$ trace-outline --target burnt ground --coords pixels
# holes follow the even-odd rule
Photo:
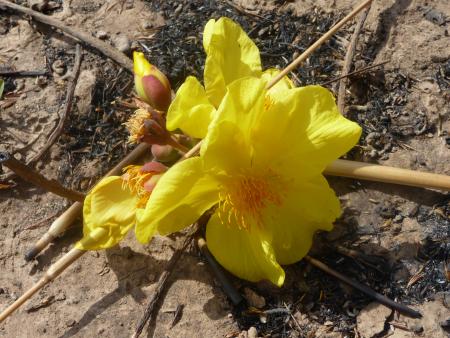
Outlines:
[[[340,197],[344,212],[331,233],[319,234],[311,254],[335,269],[394,299],[410,305],[425,314],[423,320],[411,320],[375,305],[367,297],[303,262],[287,267],[287,282],[280,290],[265,283],[254,284],[232,279],[239,291],[247,294],[252,291],[264,299],[267,316],[243,312],[230,304],[195,248],[188,250],[175,270],[168,291],[161,302],[158,316],[144,334],[150,337],[214,337],[251,336],[255,327],[259,336],[298,337],[447,337],[449,333],[441,324],[450,317],[450,289],[445,267],[449,257],[450,208],[448,194],[437,191],[330,177],[330,182]],[[449,174],[449,143],[450,51],[448,45],[448,26],[450,12],[444,1],[374,1],[359,41],[353,65],[354,69],[388,60],[383,66],[349,79],[345,114],[364,128],[359,145],[347,156],[353,159],[425,171]],[[150,60],[166,73],[176,90],[188,74],[201,77],[204,60],[200,33],[208,19],[228,16],[240,23],[260,49],[264,67],[283,67],[354,7],[357,1],[228,1],[72,1],[55,1],[42,10],[74,27],[85,30],[128,52],[132,49],[144,50]],[[130,236],[119,247],[103,252],[86,254],[57,280],[42,291],[0,327],[0,335],[7,337],[130,337],[178,239],[158,238],[145,248]],[[47,77],[5,77],[5,94],[1,102],[0,148],[16,153],[17,158],[27,160],[42,148],[57,122],[65,100],[66,74],[72,68],[75,50],[73,41],[11,12],[0,11],[0,69],[47,70]],[[123,124],[132,112],[120,103],[132,98],[132,76],[109,60],[86,48],[83,53],[82,70],[77,86],[74,106],[63,133],[47,154],[38,161],[35,168],[71,187],[85,191],[129,150]],[[32,263],[23,262],[23,254],[45,231],[47,225],[70,204],[66,201],[18,179],[6,182],[11,188],[0,190],[0,267],[0,307],[4,308],[21,294],[82,235],[78,223]],[[319,49],[292,76],[297,85],[324,83],[339,76],[353,25],[348,25]],[[185,305],[181,317],[172,327],[173,311],[179,305]],[[325,85],[337,93],[336,82]]]

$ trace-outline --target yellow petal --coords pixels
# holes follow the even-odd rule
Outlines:
[[[285,278],[285,273],[276,260],[269,236],[264,230],[254,225],[248,230],[242,230],[238,228],[237,224],[223,224],[216,213],[211,218],[207,225],[206,238],[209,250],[223,267],[240,278],[250,281],[255,282],[266,279],[278,286],[282,286]]]
[[[217,108],[226,92],[226,87],[235,80],[247,76],[261,76],[261,62],[258,48],[242,29],[239,25],[227,18],[221,18],[217,21],[209,21],[205,29],[204,36],[204,41],[205,51],[207,55],[205,63],[204,80],[207,95],[212,104]]]
[[[143,76],[150,74],[152,66],[146,59],[143,53],[134,51],[133,54],[133,68],[134,74],[142,77]]]
[[[206,211],[218,202],[218,183],[209,175],[203,171],[201,158],[197,157],[185,160],[176,164],[167,171],[158,182],[150,197],[144,210],[138,210],[137,215],[136,237],[140,241],[144,243],[148,242],[154,234],[158,233],[162,235],[166,235],[180,230],[188,226],[194,222]]]
[[[252,166],[252,143],[248,136],[255,123],[255,119],[259,118],[263,109],[264,101],[264,82],[260,79],[247,77],[236,81],[228,87],[228,91],[214,117],[209,130],[208,134],[204,140],[201,152],[206,167],[212,167],[217,166],[229,172],[232,172],[240,168],[244,168]]]
[[[283,188],[284,198],[281,205],[269,205],[264,211],[263,220],[264,226],[273,236],[272,244],[275,251],[277,261],[281,264],[292,264],[302,259],[308,252],[312,244],[314,233],[318,230],[325,230],[329,231],[332,229],[334,220],[339,217],[341,212],[339,200],[322,175],[320,175],[306,182],[296,185],[290,185]]]
[[[274,93],[281,90],[285,90],[295,88],[295,87],[294,83],[290,80],[288,76],[284,76],[281,80],[277,82],[274,86],[270,88],[269,93]],[[279,70],[275,68],[271,68],[266,70],[265,70],[262,75],[262,79],[264,80],[266,84],[273,78],[280,73],[280,70]]]
[[[85,199],[83,206],[83,238],[87,238],[92,237],[98,239],[97,241],[81,241],[76,244],[76,247],[83,250],[96,250],[109,248],[117,244],[126,234],[134,224],[135,220],[135,211],[138,197],[133,194],[126,188],[122,188],[122,179],[117,176],[112,176],[101,180],[88,194]],[[107,231],[105,236],[97,236],[99,227]]]
[[[206,134],[209,124],[215,111],[214,107],[209,101],[203,87],[195,77],[189,76],[178,90],[174,100],[170,106],[167,115],[167,129],[171,131],[179,128],[185,133],[194,138],[204,138]]]
[[[339,113],[333,96],[327,89],[319,86],[308,86],[286,90],[280,90],[270,94],[270,99],[266,99],[265,110],[250,129],[250,138],[254,148],[255,155],[252,162],[256,165],[263,165],[269,162],[275,167],[282,168],[288,176],[293,177],[303,176],[304,178],[314,176],[322,172],[327,165],[347,152],[356,144],[360,136],[361,128],[355,123],[345,118]]]
[[[216,21],[215,19],[210,19],[205,26],[203,33],[203,46],[206,53],[208,53],[208,51],[212,35],[214,32],[214,28]]]

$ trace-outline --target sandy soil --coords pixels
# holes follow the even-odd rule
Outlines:
[[[410,304],[425,315],[422,320],[411,320],[382,308],[356,292],[302,263],[289,267],[286,285],[280,291],[264,283],[252,284],[232,279],[241,292],[248,288],[265,298],[265,309],[289,306],[292,315],[270,318],[264,324],[257,318],[244,318],[235,312],[196,249],[192,247],[184,254],[171,279],[169,289],[161,302],[158,317],[142,335],[150,337],[255,337],[254,326],[259,335],[285,337],[409,337],[449,337],[440,323],[450,318],[450,285],[444,274],[444,264],[449,255],[450,211],[448,194],[436,191],[332,178],[331,182],[341,199],[345,213],[332,233],[320,235],[312,252],[332,266],[390,296]],[[346,114],[363,125],[364,133],[359,149],[351,156],[368,161],[450,175],[450,153],[449,148],[450,48],[448,36],[450,9],[446,1],[376,0],[373,5],[360,38],[355,63],[374,63],[389,59],[383,70],[383,85],[378,85],[367,75],[351,81]],[[87,253],[59,278],[43,290],[0,326],[0,337],[130,337],[179,238],[157,238],[149,246],[142,246],[130,235],[120,246],[107,251]],[[14,67],[21,70],[51,69],[51,77],[6,79],[5,98],[1,101],[0,150],[17,151],[16,157],[22,160],[30,159],[44,144],[57,122],[64,103],[67,73],[72,67],[75,48],[71,40],[11,12],[0,11],[0,67]],[[35,166],[45,175],[84,192],[128,150],[122,125],[130,112],[116,108],[111,100],[130,97],[132,77],[98,54],[85,50],[75,104],[63,136]],[[34,283],[82,234],[79,223],[32,262],[26,263],[23,258],[25,252],[44,232],[49,223],[70,205],[68,201],[18,180],[12,188],[0,190],[0,306],[4,309]],[[95,1],[73,0],[53,2],[56,7],[46,12],[70,26],[87,31],[126,51],[142,47],[136,41],[146,36],[149,45],[156,31],[172,14],[162,13],[144,1]],[[360,1],[277,1],[241,0],[234,2],[249,12],[274,10],[299,16],[317,11],[339,15],[348,11]],[[344,246],[383,260],[382,276],[327,247],[325,243]],[[172,326],[174,308],[184,305],[181,318]],[[345,41],[350,39],[352,28],[348,27],[338,34]],[[345,49],[339,49],[336,56],[339,67],[345,53]],[[184,14],[182,9],[173,11],[174,22]],[[421,277],[413,286],[407,283],[419,272]]]

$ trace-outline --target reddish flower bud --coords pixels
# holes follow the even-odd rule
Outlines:
[[[149,104],[155,109],[163,111],[167,111],[168,108],[171,102],[171,86],[166,76],[156,67],[150,64],[145,58],[143,53],[139,52],[133,52],[135,83],[135,88],[138,95],[141,99]]]

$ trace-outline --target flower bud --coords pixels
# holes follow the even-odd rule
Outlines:
[[[153,144],[151,148],[151,152],[154,158],[158,161],[164,163],[170,163],[175,161],[180,158],[180,155],[178,151],[171,146],[169,145],[163,145]]]
[[[171,102],[171,86],[166,76],[157,68],[149,63],[145,58],[143,53],[139,52],[133,52],[134,68],[135,88],[138,95],[141,99],[149,104],[154,108],[161,111],[167,111],[168,108]]]

